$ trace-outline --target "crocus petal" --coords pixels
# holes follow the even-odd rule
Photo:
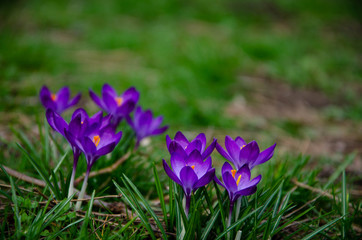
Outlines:
[[[123,97],[124,101],[126,101],[130,100],[136,104],[138,102],[139,98],[139,92],[133,87],[132,87],[128,89],[122,94],[122,99]]]
[[[223,176],[226,172],[232,173],[231,172],[232,169],[233,171],[233,167],[227,162],[225,162],[222,167],[222,172],[221,170]]]
[[[181,181],[180,180],[170,168],[164,159],[163,160],[163,166],[166,173],[173,181],[180,185],[182,185]]]
[[[47,97],[49,98],[51,94],[50,90],[45,86],[43,86],[40,91],[40,100],[43,101],[43,99]]]
[[[49,124],[55,131],[59,132],[59,131],[55,125],[54,120],[54,114],[53,110],[49,109],[47,109],[46,113],[46,117]]]
[[[42,101],[43,104],[46,109],[50,109],[54,111],[59,114],[61,114],[61,111],[58,110],[57,105],[50,97],[45,97]]]
[[[166,144],[169,151],[170,151],[169,148],[169,146],[172,140],[171,139],[168,134],[167,136],[166,134]]]
[[[197,150],[194,150],[188,157],[186,161],[186,164],[189,166],[193,167],[194,171],[198,177],[199,178],[201,178],[211,167],[211,157],[209,157],[204,163],[203,161],[200,154]]]
[[[188,164],[198,163],[200,164],[204,163],[202,161],[200,152],[196,149],[194,150],[189,154],[187,159],[186,162]]]
[[[146,110],[148,111],[145,111],[141,118],[140,117],[138,129],[139,134],[143,136],[147,135],[147,131],[148,131],[152,122],[152,114],[150,110]]]
[[[54,124],[58,130],[57,130],[60,134],[64,136],[64,129],[67,129],[68,128],[68,124],[67,123],[60,115],[55,112],[53,112],[53,116]]]
[[[102,147],[98,150],[97,150],[95,155],[96,155],[100,156],[105,155],[113,151],[116,145],[114,142],[111,143]]]
[[[273,157],[275,146],[276,148],[276,143],[274,144],[260,153],[257,159],[252,165],[253,168],[255,166],[261,164],[267,161]]]
[[[186,152],[182,147],[180,144],[175,141],[171,141],[171,143],[169,145],[169,151],[172,156],[173,153],[177,153],[179,154],[185,158],[188,156]]]
[[[72,118],[70,119],[73,119],[77,117],[79,115],[81,116],[81,120],[84,121],[84,119],[88,118],[88,115],[86,111],[82,108],[77,108],[79,109],[76,109],[72,115]]]
[[[202,177],[198,180],[194,186],[194,190],[196,190],[196,189],[206,185],[210,183],[210,181],[214,178],[215,174],[215,169],[213,168],[211,169]]]
[[[95,123],[99,124],[101,129],[103,126],[102,127],[102,122],[104,121],[106,117],[103,118],[103,112],[101,111],[99,111],[91,117],[89,119],[89,124],[91,125]]]
[[[122,131],[117,134],[114,133],[114,131],[113,126],[107,126],[99,131],[99,135],[100,139],[99,144],[97,147],[97,149],[99,149],[106,145],[107,145],[112,142],[113,142],[116,144],[118,144],[119,139],[120,141],[120,136],[122,135]]]
[[[56,108],[56,107],[55,103],[51,100],[51,93],[47,87],[45,86],[44,85],[40,91],[39,97],[40,95],[40,100],[43,105],[46,109],[52,109],[54,111],[58,110]]]
[[[101,116],[100,120],[101,124],[100,129],[101,129],[109,125],[111,125],[112,117],[112,115],[106,115],[105,117]],[[116,125],[115,128],[117,127]]]
[[[241,174],[241,177],[239,186],[241,186],[241,184],[245,182],[249,182],[250,180],[251,173],[249,168],[247,164],[245,165],[239,169],[235,175],[235,179],[238,179]]]
[[[81,94],[79,92],[75,97],[68,102],[67,107],[68,108],[77,104],[81,98]]]
[[[237,191],[237,185],[235,180],[230,172],[226,172],[221,176],[223,177],[223,181],[226,187],[227,190],[228,188],[228,191],[233,192],[233,193]]]
[[[206,149],[202,154],[202,159],[205,159],[210,156],[213,151],[214,150],[216,146],[217,140],[218,139],[214,138],[213,141]]]
[[[224,184],[215,176],[217,175],[215,175],[213,180],[219,185],[223,187],[224,188],[226,188]]]
[[[183,147],[183,144],[186,145],[190,144],[189,143],[189,142],[186,137],[181,133],[183,132],[178,131],[175,136],[174,140],[181,143]]]
[[[134,112],[134,122],[138,124],[140,121],[141,116],[142,118],[143,113],[142,108],[139,106],[137,106]]]
[[[135,126],[131,117],[128,115],[127,117],[126,115],[126,120],[128,124],[129,124],[131,128],[135,130]]]
[[[104,104],[102,100],[91,90],[89,90],[89,94],[92,99],[101,109],[105,110],[109,109],[105,106],[104,105]]]
[[[162,124],[163,118],[163,116],[159,116],[157,117],[152,119],[152,121],[150,125],[150,128],[152,131],[158,128],[160,128],[158,127]]]
[[[194,139],[191,143],[190,142],[187,146],[185,150],[187,154],[189,154],[195,150],[196,150],[200,153],[201,152],[202,144],[200,140],[196,139],[195,141]]]
[[[184,190],[186,196],[190,196],[192,191],[194,190],[193,188],[195,184],[198,180],[197,176],[194,172],[192,168],[189,166],[187,166],[183,168],[180,173],[180,179],[182,183],[182,186]]]
[[[106,83],[106,84],[103,85],[102,90],[102,95],[103,97],[105,93],[106,93],[113,97],[113,98],[117,97],[117,93],[116,92],[110,85]]]
[[[117,109],[115,114],[120,117],[124,117],[129,114],[134,110],[136,103],[132,101],[127,101],[124,103],[119,107]]]
[[[64,136],[70,144],[72,147],[74,152],[74,148],[78,148],[79,149],[83,152],[85,152],[85,150],[83,144],[70,132],[66,130],[64,130]]]
[[[216,144],[216,148],[219,153],[226,159],[232,162],[234,162],[232,158],[231,157],[217,141]]]
[[[236,192],[235,193],[234,199],[236,200],[238,197],[242,196],[246,196],[254,194],[256,192],[257,188],[256,186],[252,186],[247,188],[246,188]]]
[[[205,150],[206,142],[206,137],[204,133],[200,133],[199,136],[198,134],[194,140],[198,139],[199,141],[200,139],[201,145],[202,146],[200,152],[203,152]]]
[[[242,138],[238,136],[238,137],[235,138],[235,143],[240,147],[241,147],[247,144],[245,140]]]
[[[240,150],[240,154],[237,162],[235,162],[236,167],[239,168],[243,166],[245,164],[253,164],[258,157],[260,151],[258,145],[255,141],[252,141]]]
[[[86,155],[89,154],[90,154],[94,155],[97,150],[95,145],[93,141],[88,137],[84,137],[81,142],[83,146],[84,151]]]
[[[57,109],[60,113],[68,107],[68,102],[70,95],[70,91],[68,87],[64,87],[60,89],[57,94],[57,101],[56,99],[57,105]]]
[[[258,186],[256,185],[260,182],[261,178],[261,175],[260,175],[256,177],[250,181],[245,182],[241,182],[242,181],[244,180],[242,180],[240,181],[238,188],[238,190],[240,190],[248,188]]]
[[[258,176],[251,180],[250,183],[252,185],[257,185],[261,180],[262,176],[260,175],[258,175]]]
[[[168,128],[168,126],[166,126],[156,129],[149,134],[151,135],[158,135],[164,133]]]
[[[106,91],[103,95],[103,97],[104,105],[107,106],[108,111],[113,114],[116,113],[117,105],[117,104],[113,96],[112,96],[107,92]]]
[[[186,162],[184,156],[182,156],[176,152],[172,154],[170,159],[171,165],[172,168],[175,174],[179,177],[180,177],[180,173],[181,169],[185,167],[186,166]]]
[[[229,154],[233,160],[234,162],[238,159],[239,159],[240,148],[230,136],[226,136],[225,139],[225,146]]]
[[[71,120],[68,127],[68,131],[72,133],[75,137],[78,137],[80,132],[81,132],[83,125],[82,127],[81,115],[78,115],[77,117]]]

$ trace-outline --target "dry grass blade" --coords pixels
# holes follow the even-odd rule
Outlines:
[[[295,179],[290,180],[297,186],[311,191],[315,193],[317,193],[321,195],[319,196],[324,196],[330,199],[336,199],[337,201],[341,201],[341,199],[337,198],[336,198],[331,194],[320,189],[312,187],[304,183],[301,183]],[[353,206],[350,202],[349,206],[351,211],[353,211]],[[314,200],[313,198],[312,202]]]
[[[26,175],[22,173],[16,171],[4,165],[3,166],[7,173],[11,176],[13,176],[21,180],[41,187],[45,187],[46,185],[47,184],[43,181]]]
[[[131,152],[127,152],[127,153],[113,164],[111,166],[95,171],[90,172],[89,177],[89,178],[94,177],[99,175],[113,172],[114,170],[118,168],[118,166],[122,164],[125,160],[126,161],[131,154]],[[85,172],[84,174],[75,180],[74,183],[75,186],[79,184],[80,182],[84,180],[85,176]]]

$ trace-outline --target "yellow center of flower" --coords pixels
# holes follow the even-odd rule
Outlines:
[[[120,106],[122,104],[123,100],[123,98],[121,97],[116,97],[114,98],[117,104],[117,106]]]
[[[99,135],[97,135],[93,137],[93,141],[96,146],[97,148],[100,142],[100,138]]]
[[[240,174],[236,182],[237,185],[237,187],[241,179],[241,174]]]
[[[235,170],[231,170],[232,176],[235,180],[235,176],[237,171]],[[241,174],[240,174],[236,182],[237,185],[237,187],[241,179]]]
[[[57,99],[57,95],[52,93],[51,95],[51,99],[52,101],[56,101]]]
[[[240,150],[244,147],[247,145],[242,145],[240,148]]]
[[[194,171],[195,166],[196,165],[192,165],[191,167]]]
[[[82,124],[85,122],[81,121],[81,125]]]

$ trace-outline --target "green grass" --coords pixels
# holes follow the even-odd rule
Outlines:
[[[107,82],[120,92],[134,85],[141,93],[140,105],[152,109],[156,115],[164,115],[171,137],[177,130],[188,131],[188,136],[206,130],[217,136],[245,134],[247,138],[255,138],[264,146],[278,139],[315,139],[318,134],[316,129],[302,121],[284,118],[270,120],[256,117],[250,121],[233,117],[225,112],[232,101],[241,96],[252,109],[258,89],[271,82],[290,86],[297,91],[312,91],[324,96],[327,103],[312,108],[322,114],[324,124],[339,122],[360,126],[362,115],[361,83],[362,79],[361,50],[361,4],[357,1],[327,0],[289,2],[285,0],[269,1],[205,1],[155,0],[148,2],[126,0],[94,1],[17,1],[0,2],[0,126],[0,163],[27,175],[47,181],[47,188],[32,185],[0,172],[0,180],[9,187],[1,187],[1,239],[23,239],[27,236],[66,239],[85,238],[96,239],[101,236],[105,239],[147,239],[168,236],[173,240],[181,227],[182,212],[180,187],[170,184],[162,169],[161,159],[169,159],[163,136],[155,137],[149,146],[140,149],[112,173],[91,178],[88,187],[88,193],[95,191],[95,197],[115,194],[119,191],[127,194],[127,199],[110,198],[104,201],[123,201],[129,209],[121,218],[98,214],[111,214],[113,209],[103,209],[97,205],[83,204],[83,212],[77,213],[70,210],[65,198],[70,176],[71,156],[67,143],[59,135],[51,133],[44,119],[44,110],[37,99],[40,87],[45,84],[54,92],[66,84],[70,87],[73,95],[80,91],[83,95],[79,106],[92,113],[99,111],[87,95],[89,87],[99,94],[103,84]],[[267,239],[271,237],[287,239],[339,239],[358,239],[361,235],[361,202],[348,192],[361,178],[343,172],[352,161],[354,156],[312,156],[312,160],[291,151],[280,153],[262,167],[257,168],[255,172],[263,174],[263,179],[256,195],[243,199],[239,220],[229,231],[235,236],[240,229],[241,239]],[[206,189],[199,189],[195,194],[185,235],[210,240],[228,234],[225,220],[228,210],[227,197],[212,184]],[[131,134],[130,129],[123,125],[124,138],[112,156],[102,158],[92,167],[95,171],[111,165],[131,148],[134,143],[125,141]],[[294,185],[292,179],[332,194],[333,199]],[[223,159],[215,153],[213,158],[218,175]],[[328,178],[320,176],[327,165],[336,171]],[[78,167],[77,178],[86,170],[85,160],[81,158]],[[318,196],[319,198],[294,213],[292,212]],[[261,79],[250,87],[250,79]],[[72,110],[65,112],[65,118],[69,119]],[[150,227],[161,228],[153,234]],[[195,228],[195,222],[200,222],[199,228]],[[49,201],[45,197],[62,201]],[[134,218],[137,214],[141,216],[141,220]],[[164,228],[159,225],[166,220]],[[40,191],[32,191],[34,186]],[[159,199],[160,203],[150,202]]]
[[[10,9],[2,26],[0,50],[1,84],[2,111],[13,111],[20,108],[22,112],[39,111],[36,101],[21,101],[36,96],[41,84],[51,85],[51,89],[57,89],[65,84],[70,85],[73,91],[81,91],[85,96],[88,88],[98,89],[106,81],[121,90],[133,84],[143,92],[141,103],[165,115],[167,120],[173,124],[212,125],[220,127],[233,127],[233,120],[218,113],[236,93],[232,86],[243,75],[271,78],[286,82],[300,88],[314,89],[324,92],[336,106],[342,118],[361,120],[361,102],[357,86],[361,81],[362,73],[358,53],[361,49],[360,36],[354,33],[354,29],[359,27],[359,19],[355,12],[359,3],[338,1],[321,1],[302,1],[297,4],[291,4],[287,1],[217,1],[211,6],[205,1],[184,2],[178,1],[154,1],[146,5],[129,1],[110,1],[103,5],[94,0],[86,3],[66,1],[47,3],[39,1],[10,3]],[[245,90],[237,89],[244,94]]]

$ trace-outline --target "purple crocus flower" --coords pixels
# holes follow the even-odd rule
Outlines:
[[[258,176],[251,180],[250,181],[251,174],[248,165],[245,165],[238,170],[233,169],[233,167],[227,162],[225,162],[222,168],[222,174],[223,184],[216,176],[214,179],[216,183],[220,185],[226,189],[228,193],[230,201],[230,206],[228,222],[228,227],[230,227],[233,208],[235,202],[239,197],[244,196],[251,195],[255,193],[257,189],[257,185],[261,179],[261,175]]]
[[[258,145],[256,141],[254,141],[247,143],[240,137],[236,137],[234,141],[230,136],[225,136],[225,142],[226,152],[220,144],[216,143],[216,148],[221,155],[226,159],[233,163],[237,169],[239,169],[246,164],[247,164],[250,169],[254,168],[254,167],[267,161],[273,156],[276,144],[273,145],[261,152]]]
[[[219,179],[215,177],[216,182],[227,190],[229,195],[230,203],[232,204],[241,196],[246,196],[255,193],[257,189],[256,185],[260,182],[261,178],[261,174],[254,179],[250,180],[251,173],[249,168],[246,164],[238,170],[234,169],[228,162],[225,162],[222,168],[222,174],[223,184]]]
[[[65,134],[68,140],[72,142],[77,145],[77,146],[85,155],[87,163],[87,171],[90,171],[90,169],[96,161],[100,157],[109,153],[112,152],[120,140],[122,135],[122,132],[115,133],[115,132],[112,126],[106,126],[102,128],[97,128],[95,125],[90,131],[89,127],[82,136],[78,137],[74,136],[71,131],[65,130]],[[79,119],[74,126],[80,128],[81,128],[82,123]]]
[[[59,90],[55,95],[55,93],[51,93],[49,89],[45,86],[43,86],[40,92],[40,98],[41,102],[46,109],[50,109],[59,114],[60,114],[68,108],[69,108],[78,103],[81,97],[80,93],[76,95],[73,99],[69,99],[70,97],[70,91],[68,87],[64,87]]]
[[[94,163],[102,156],[112,152],[120,140],[122,136],[122,132],[115,133],[114,127],[106,124],[110,120],[103,120],[102,114],[97,114],[93,117],[89,118],[85,111],[82,111],[75,120],[72,129],[69,125],[69,128],[64,130],[64,133],[69,142],[74,145],[84,153],[86,158],[87,164],[87,169],[82,188],[78,198],[82,199],[85,193],[86,188],[90,171]],[[76,205],[76,210],[79,210],[81,205],[81,200]],[[77,129],[83,134],[77,134]],[[82,116],[85,119],[82,122]],[[84,125],[88,126],[85,128],[82,126]]]
[[[139,144],[142,139],[149,136],[162,134],[163,133],[168,129],[168,126],[159,127],[163,121],[163,117],[161,116],[154,118],[153,119],[153,114],[151,110],[142,111],[142,109],[139,105],[135,110],[134,115],[134,119],[133,119],[129,116],[125,117],[128,123],[132,128],[135,131],[137,139],[136,148]]]
[[[84,109],[79,108],[73,114],[69,124],[57,113],[52,110],[53,109],[48,109],[46,113],[46,117],[49,124],[53,129],[65,137],[68,141],[72,148],[73,154],[73,168],[68,196],[68,197],[72,195],[74,190],[74,181],[78,159],[82,152],[78,146],[73,140],[68,138],[65,132],[69,132],[73,138],[80,138],[88,132],[92,132],[97,127],[107,123],[107,118],[103,118],[101,111],[89,118]]]
[[[171,154],[171,159],[170,159],[172,170],[166,162],[167,161],[163,160],[163,165],[164,169],[167,174],[171,179],[182,187],[185,195],[186,201],[186,205],[185,209],[186,215],[188,215],[190,203],[191,195],[195,190],[201,187],[206,185],[214,178],[215,174],[215,170],[212,166],[212,161],[210,156],[204,162],[199,151],[195,150],[189,155],[183,155],[177,152]]]
[[[166,138],[166,142],[168,149],[170,153],[171,154],[175,152],[179,152],[181,154],[185,153],[188,155],[195,150],[198,150],[202,156],[202,159],[205,159],[210,156],[213,151],[215,148],[217,142],[218,141],[214,138],[212,143],[207,147],[206,146],[207,141],[204,133],[201,133],[195,137],[192,141],[190,141],[181,133],[183,132],[178,131],[175,136],[173,141],[167,134]]]
[[[102,90],[102,98],[100,98],[91,90],[89,90],[90,96],[97,105],[103,110],[108,113],[112,116],[112,123],[115,128],[121,120],[128,115],[133,111],[139,99],[139,93],[133,86],[120,95],[118,95],[116,91],[108,84],[104,84]]]

